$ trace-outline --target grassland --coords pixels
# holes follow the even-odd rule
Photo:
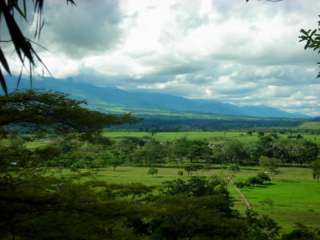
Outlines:
[[[313,181],[310,169],[297,167],[286,167],[278,169],[280,173],[275,178],[272,182],[263,185],[252,187],[246,187],[241,190],[251,205],[253,209],[261,215],[268,215],[277,221],[279,225],[283,227],[285,233],[292,230],[295,222],[299,222],[313,229],[320,227],[320,184]],[[119,166],[114,172],[112,167],[100,169],[99,171],[93,170],[92,172],[96,173],[95,178],[101,180],[111,183],[127,183],[140,182],[149,185],[161,185],[162,182],[181,178],[185,180],[189,179],[185,171],[181,177],[176,173],[181,169],[168,167],[160,167],[157,176],[153,177],[147,173],[149,167]],[[234,180],[245,179],[263,170],[259,167],[241,167],[241,171],[234,176]],[[232,198],[235,202],[234,208],[238,210],[243,214],[246,209],[238,193],[233,189],[232,185],[228,185],[228,189]],[[199,172],[197,176],[204,176],[209,177],[218,173],[221,170],[216,166],[212,166],[215,167],[208,172]],[[271,199],[275,202],[271,211],[268,206],[262,206],[259,202],[266,199]],[[61,175],[70,175],[75,174],[66,169]]]
[[[279,173],[272,182],[262,185],[254,187],[247,187],[240,190],[242,192],[254,210],[258,212],[261,215],[268,215],[279,223],[279,225],[283,227],[285,233],[292,230],[295,222],[299,222],[313,229],[320,228],[320,184],[313,181],[311,170],[307,168],[289,167],[285,168],[279,168],[280,175]],[[258,167],[242,167],[241,172],[236,174],[236,176],[233,180],[237,180],[244,179],[255,174],[261,169]],[[243,214],[246,208],[237,192],[231,187],[229,189],[231,195],[235,201],[235,209],[239,210]],[[262,206],[259,202],[266,199],[271,199],[275,202],[272,209],[266,206]]]
[[[259,140],[257,133],[253,133],[252,136],[245,133],[247,132],[225,132],[227,133],[221,132],[158,132],[152,137],[160,141],[170,141],[181,138],[185,137],[189,140],[193,140],[198,139],[211,141],[209,142],[214,143],[223,143],[227,139],[236,139],[242,142],[250,142]],[[110,132],[108,133],[104,133],[104,136],[109,137],[112,139],[122,138],[127,136],[138,137],[151,137],[151,135],[146,132]],[[302,134],[304,139],[314,141],[320,143],[320,135]],[[278,134],[281,138],[286,138],[290,135],[286,134]]]
[[[296,128],[303,129],[320,129],[320,122],[305,122],[303,123],[299,126]]]

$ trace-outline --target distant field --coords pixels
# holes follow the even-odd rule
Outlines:
[[[185,137],[189,140],[193,140],[198,139],[210,141],[212,143],[223,143],[227,139],[236,139],[242,142],[250,142],[259,140],[257,133],[253,133],[253,135],[249,136],[244,132],[226,132],[226,134],[223,132],[159,132],[152,137],[160,141],[164,141],[168,140],[170,141],[181,138]],[[104,136],[109,137],[114,139],[121,138],[126,136],[139,137],[151,137],[151,135],[146,132],[110,132],[108,133],[104,133]],[[302,134],[305,139],[314,141],[320,143],[320,135]],[[289,136],[288,134],[279,134],[280,137],[285,138]]]
[[[305,122],[303,123],[299,126],[296,128],[303,129],[320,129],[320,122]]]

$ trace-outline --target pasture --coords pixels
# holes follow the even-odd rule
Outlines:
[[[249,202],[254,211],[256,211],[261,215],[267,215],[276,220],[279,225],[282,226],[285,232],[293,230],[294,224],[295,222],[299,222],[313,229],[320,228],[320,184],[313,180],[311,170],[307,168],[293,167],[279,167],[279,174],[275,176],[273,181],[251,187],[247,187],[240,189],[240,190]],[[241,167],[241,171],[233,178],[234,181],[243,180],[250,176],[252,176],[263,169],[259,167]],[[246,209],[237,191],[235,191],[233,187],[229,187],[230,194],[235,201],[235,208],[243,214]],[[272,209],[268,206],[258,203],[266,199],[272,199],[274,202]]]
[[[287,232],[292,230],[295,222],[299,222],[313,229],[320,228],[320,184],[315,182],[312,177],[311,170],[307,168],[293,167],[279,167],[279,173],[272,182],[240,189],[251,205],[253,209],[261,215],[268,215],[272,218]],[[157,175],[152,177],[150,174],[147,174],[149,168],[145,167],[123,166],[118,166],[115,171],[110,167],[91,171],[94,173],[97,180],[102,180],[111,183],[133,183],[140,182],[149,185],[157,185],[161,186],[161,182],[173,180],[179,178],[185,180],[189,179],[185,171],[183,176],[178,176],[177,172],[182,169],[167,167],[157,167],[159,171]],[[235,174],[234,180],[244,179],[255,174],[263,169],[259,167],[241,167],[241,171]],[[228,189],[232,198],[235,202],[235,207],[242,215],[246,209],[238,193],[233,188],[230,183]],[[217,165],[212,168],[209,172],[202,172],[194,173],[193,176],[202,176],[209,177],[217,174],[220,170]],[[275,202],[271,210],[268,206],[262,206],[259,202],[266,199],[271,199]],[[73,175],[72,171],[66,170],[61,175]],[[54,172],[53,168],[51,171]]]

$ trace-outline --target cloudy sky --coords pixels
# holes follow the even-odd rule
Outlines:
[[[192,98],[211,99],[240,106],[261,104],[292,112],[306,113],[313,116],[320,115],[320,79],[316,78],[318,71],[316,63],[320,60],[318,54],[310,50],[304,51],[304,43],[299,43],[300,29],[316,29],[319,18],[320,0],[285,0],[276,3],[265,0],[251,0],[247,3],[243,0],[101,0],[90,1],[84,0],[75,0],[77,7],[68,6],[62,0],[47,0],[44,10],[45,25],[41,35],[40,43],[50,51],[38,49],[40,56],[56,79],[65,79],[70,78],[75,81],[88,83],[103,87],[113,85],[127,91],[157,92]],[[14,53],[9,61],[12,70],[16,75],[21,70]],[[35,23],[20,25],[26,35],[33,34],[35,27]],[[40,75],[42,70],[39,66],[36,70]],[[7,53],[11,47],[6,47]]]

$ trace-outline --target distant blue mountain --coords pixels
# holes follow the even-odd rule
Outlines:
[[[304,114],[298,113],[289,113],[276,108],[269,107],[264,105],[252,106],[247,106],[239,107],[231,104],[223,103],[212,100],[195,99],[194,101],[206,105],[215,104],[221,107],[223,107],[237,112],[244,116],[261,117],[271,117],[292,118],[309,118],[309,116]]]
[[[211,113],[215,113],[229,115],[240,115],[236,111],[230,110],[226,108],[220,106],[216,104],[202,104],[192,100],[185,98],[171,95],[167,94],[152,93],[138,92],[131,92],[131,94],[132,94],[139,98],[143,100],[164,106],[168,108],[173,109],[180,111],[193,112]]]
[[[117,112],[117,107],[121,107],[124,111],[133,111],[134,109],[158,111],[175,112],[209,113],[225,115],[247,116],[254,117],[262,117],[299,118],[310,117],[300,113],[290,113],[274,108],[268,107],[263,105],[257,106],[250,106],[240,107],[230,104],[218,102],[213,100],[191,99],[166,94],[137,92],[127,92],[113,86],[105,87],[98,87],[90,84],[78,83],[74,82],[71,80],[55,80],[51,78],[44,78],[43,80],[37,81],[33,81],[33,88],[44,88],[48,90],[58,91],[68,93],[70,94],[72,98],[79,100],[86,100],[98,110],[102,111],[104,106],[109,105],[109,110],[112,109]],[[17,78],[12,78],[10,79],[6,78],[9,93],[16,88]],[[21,79],[19,86],[19,88],[30,88],[30,82],[27,80]],[[2,89],[0,93],[3,94]]]

